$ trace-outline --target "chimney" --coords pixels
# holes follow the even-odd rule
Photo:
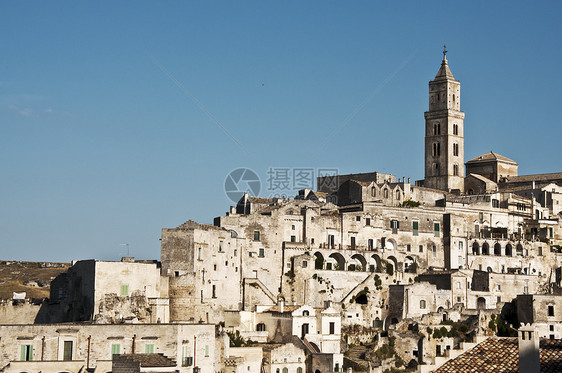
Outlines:
[[[519,329],[518,334],[519,360],[519,372],[526,373],[540,372],[539,338],[536,332],[534,325],[530,323],[528,324],[522,323]]]

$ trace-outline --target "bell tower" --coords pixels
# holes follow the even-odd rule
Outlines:
[[[434,80],[429,82],[429,109],[425,114],[425,186],[431,188],[447,191],[457,190],[462,193],[464,189],[464,112],[460,111],[460,82],[455,79],[449,67],[446,56],[447,51],[444,45],[442,64]]]

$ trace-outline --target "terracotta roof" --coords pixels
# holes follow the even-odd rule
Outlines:
[[[254,197],[248,197],[248,202],[260,204],[269,204],[274,202],[273,198]]]
[[[433,371],[435,373],[459,373],[470,372],[479,373],[484,372],[507,373],[517,373],[519,361],[518,353],[518,342],[517,338],[510,338],[490,337],[470,350],[449,361],[439,368]],[[541,372],[545,373],[558,372],[562,372],[562,340],[551,340],[541,339],[540,348]]]
[[[176,363],[172,360],[162,354],[158,353],[143,353],[139,354],[125,354],[121,355],[122,357],[132,361],[139,362],[141,367],[175,367]]]
[[[467,176],[470,176],[478,179],[486,183],[491,183],[496,184],[495,182],[483,176],[478,174],[471,173]]]
[[[473,163],[483,162],[494,161],[500,161],[517,165],[517,163],[513,160],[503,156],[495,153],[492,150],[491,152],[478,156],[466,162],[466,164]]]
[[[547,173],[545,174],[526,175],[516,176],[511,176],[507,178],[506,183],[519,182],[543,181],[558,180],[562,180],[562,173]]]

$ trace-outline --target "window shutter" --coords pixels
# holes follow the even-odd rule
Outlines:
[[[25,345],[21,345],[21,350],[20,359],[21,361],[25,361],[26,359],[26,347]]]

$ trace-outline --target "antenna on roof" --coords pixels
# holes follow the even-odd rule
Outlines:
[[[131,256],[130,255],[129,248],[129,244],[127,243],[123,243],[119,245],[122,246],[126,246],[127,253],[127,257]]]

